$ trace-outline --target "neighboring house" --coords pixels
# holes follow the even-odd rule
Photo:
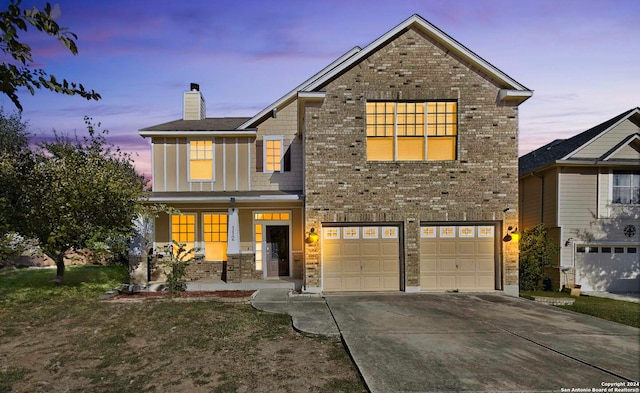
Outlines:
[[[640,292],[640,265],[638,252],[640,247],[640,108],[634,108],[571,138],[564,140],[556,140],[520,158],[520,225],[523,230],[541,223],[548,228],[552,241],[559,247],[558,264],[563,274],[558,276],[563,282],[558,284],[573,283],[580,284],[583,291]]]
[[[518,296],[517,242],[503,242],[503,237],[517,228],[517,173],[518,105],[533,95],[531,91],[423,19],[415,14],[364,48],[354,48],[251,118],[206,118],[204,98],[195,84],[184,95],[184,119],[139,130],[142,136],[152,139],[153,189],[150,200],[178,208],[183,214],[160,215],[155,221],[154,248],[159,250],[173,240],[198,248],[196,261],[189,266],[190,279],[224,279],[229,282],[276,277],[302,278],[305,291],[397,291],[500,290]]]

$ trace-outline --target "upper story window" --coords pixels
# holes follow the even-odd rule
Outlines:
[[[189,143],[189,179],[193,181],[209,181],[213,180],[213,142],[204,140],[191,140]]]
[[[456,156],[457,136],[457,102],[438,101],[436,102],[367,102],[366,107],[367,161],[420,161],[455,160]]]
[[[264,172],[282,172],[283,138],[277,136],[273,137],[269,136],[264,136]]]
[[[628,205],[631,204],[640,204],[640,172],[626,173],[621,172],[613,174],[613,193],[612,204],[619,204]]]

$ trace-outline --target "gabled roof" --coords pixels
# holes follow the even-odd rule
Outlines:
[[[471,64],[479,70],[492,78],[502,87],[498,99],[520,103],[532,96],[533,92],[513,79],[503,72],[418,15],[414,14],[385,34],[362,49],[357,47],[343,56],[272,104],[243,124],[239,128],[254,126],[281,104],[293,99],[300,92],[308,92],[320,90],[329,82],[346,71],[369,55],[377,50],[410,28],[417,28],[446,48],[450,51]]]
[[[519,158],[519,172],[520,176],[524,175],[537,169],[544,167],[561,160],[568,160],[573,154],[581,149],[581,148],[635,114],[640,114],[640,108],[636,107],[568,139],[558,139],[531,152]]]

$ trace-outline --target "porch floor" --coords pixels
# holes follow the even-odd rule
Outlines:
[[[301,290],[302,286],[302,279],[290,278],[280,278],[278,279],[268,279],[260,280],[256,279],[252,280],[244,280],[240,283],[227,283],[221,280],[204,280],[192,281],[187,283],[187,291],[204,291],[227,290],[235,290],[272,289],[282,289]]]

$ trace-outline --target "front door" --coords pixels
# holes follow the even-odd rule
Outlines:
[[[266,240],[267,277],[289,276],[289,226],[266,226]]]

